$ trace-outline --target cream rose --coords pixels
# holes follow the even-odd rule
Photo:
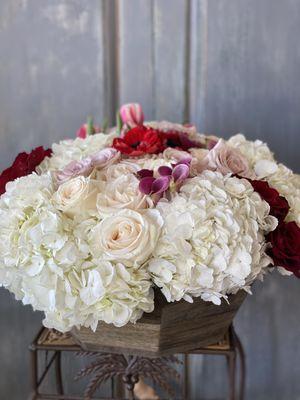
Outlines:
[[[165,149],[163,153],[163,158],[168,162],[173,163],[177,163],[183,160],[187,159],[191,159],[191,155],[188,152],[168,147],[170,148]]]
[[[132,174],[129,174],[121,176],[107,184],[104,192],[99,193],[97,197],[97,208],[101,216],[108,215],[117,211],[121,209],[126,208],[134,210],[145,209],[153,207],[153,202],[149,196],[142,194],[139,190],[139,180]]]
[[[137,164],[128,160],[124,160],[122,161],[117,163],[109,166],[108,167],[96,172],[96,176],[97,180],[104,182],[104,183],[109,182],[127,174],[134,174],[138,172],[141,168],[140,165]]]
[[[150,257],[156,246],[161,230],[163,223],[162,218],[158,210],[147,210],[142,213],[126,209],[117,213],[102,220],[91,232],[92,250],[96,257],[101,256],[107,259],[122,262],[127,265],[140,265]]]
[[[96,210],[96,199],[98,191],[96,185],[92,183],[90,179],[83,176],[78,176],[60,185],[58,189],[53,196],[53,201],[57,208],[65,213],[68,217],[73,217],[77,214],[85,212],[91,212]]]

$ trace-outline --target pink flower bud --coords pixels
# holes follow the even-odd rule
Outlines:
[[[85,139],[87,136],[87,124],[85,124],[81,126],[78,130],[76,134],[77,137],[83,139]]]
[[[77,130],[76,137],[83,139],[86,139],[88,135],[88,126],[87,124],[84,124]],[[101,131],[101,127],[94,125],[93,128],[93,134],[102,132]]]
[[[142,109],[142,107],[137,103],[130,103],[122,106],[121,106],[120,110],[120,114],[123,124],[125,124],[129,127],[132,128],[139,125],[143,125],[144,119],[144,115]]]

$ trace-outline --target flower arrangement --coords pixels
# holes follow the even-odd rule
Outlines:
[[[195,296],[218,305],[230,294],[242,289],[250,293],[252,283],[276,266],[282,273],[300,276],[300,178],[284,165],[277,163],[267,145],[258,140],[249,142],[241,133],[226,140],[198,133],[194,126],[160,122],[145,122],[141,107],[136,103],[121,106],[119,127],[103,132],[91,122],[81,127],[75,140],[64,140],[47,150],[39,147],[29,154],[21,153],[10,168],[6,169],[0,177],[0,284],[14,293],[17,299],[45,313],[44,325],[62,331],[70,330],[74,325],[95,328],[102,321],[119,327],[138,320],[144,312],[152,312],[154,307],[154,287],[159,288],[168,302],[184,300],[192,303]]]

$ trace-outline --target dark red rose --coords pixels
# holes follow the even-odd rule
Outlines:
[[[7,183],[16,179],[20,177],[25,176],[35,171],[36,167],[44,160],[44,158],[51,155],[51,149],[45,149],[41,146],[36,148],[32,152],[28,154],[25,152],[20,153],[16,158],[11,167],[4,170],[0,176],[0,195],[5,192],[5,187]]]
[[[277,190],[270,187],[266,181],[256,180],[252,180],[248,179],[252,185],[254,190],[259,193],[263,200],[264,200],[269,204],[270,208],[270,214],[277,218],[280,223],[282,220],[283,222],[289,211],[289,206],[288,202],[284,197],[280,196]]]
[[[161,133],[157,130],[143,126],[136,126],[125,133],[125,135],[121,138],[115,138],[113,142],[113,147],[121,152],[121,153],[130,155],[131,156],[139,156],[145,154],[156,154],[162,152],[164,149],[163,141]]]
[[[186,132],[172,131],[168,131],[166,132],[162,132],[164,143],[165,148],[169,147],[176,148],[186,151],[192,148],[202,147],[203,146],[199,143],[195,141],[191,140]]]
[[[273,260],[275,265],[282,267],[292,272],[300,279],[300,229],[295,222],[287,222],[289,223],[282,222],[274,231],[269,233],[267,237],[267,241],[271,243],[271,248],[267,252]]]

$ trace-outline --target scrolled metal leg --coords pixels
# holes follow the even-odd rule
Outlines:
[[[230,355],[227,356],[228,369],[229,387],[229,400],[236,400],[236,354],[235,350],[233,350]]]
[[[55,361],[55,370],[56,382],[56,386],[57,394],[64,394],[63,387],[62,379],[61,362],[61,352],[59,351],[56,352]]]
[[[118,375],[114,378],[114,389],[112,395],[113,398],[121,399],[125,398],[125,390],[123,381],[121,376],[119,375]]]
[[[183,391],[182,389],[183,395],[183,399],[185,400],[189,400],[189,362],[190,362],[188,354],[184,354],[184,362],[183,381]]]
[[[30,353],[30,357],[31,377],[31,391],[30,398],[31,400],[35,400],[37,395],[38,395],[38,359],[36,346],[32,345],[29,347]]]
[[[245,395],[245,391],[246,371],[246,361],[245,352],[242,344],[236,332],[234,332],[234,335],[236,346],[240,361],[240,376],[239,395],[239,400],[244,400]]]

